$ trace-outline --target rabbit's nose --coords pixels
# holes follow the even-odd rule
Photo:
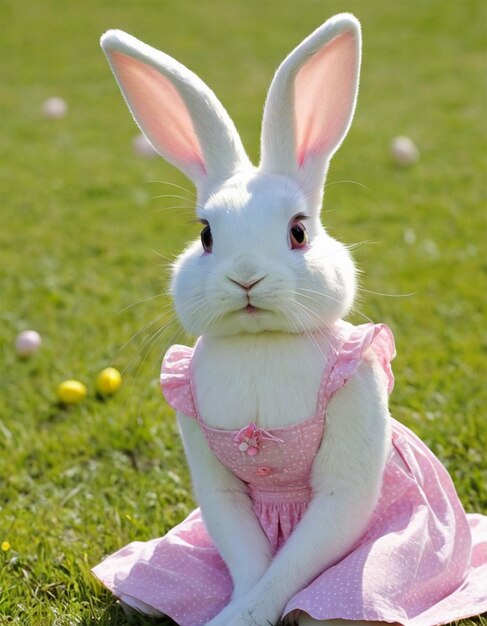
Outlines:
[[[266,276],[263,276],[257,279],[252,279],[248,281],[246,281],[239,279],[238,280],[233,278],[229,276],[226,277],[231,281],[231,282],[240,287],[246,291],[250,291],[253,287],[262,281],[265,277]]]

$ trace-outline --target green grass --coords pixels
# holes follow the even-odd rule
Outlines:
[[[105,555],[132,540],[160,536],[193,508],[189,478],[171,410],[162,401],[157,384],[159,363],[166,348],[174,341],[187,341],[172,318],[162,267],[177,253],[193,234],[191,200],[155,197],[175,189],[157,180],[191,187],[180,174],[160,160],[149,161],[133,156],[130,143],[136,132],[97,43],[99,35],[109,27],[121,27],[168,52],[195,70],[216,92],[236,122],[251,156],[257,158],[261,108],[273,71],[285,54],[326,18],[342,9],[355,12],[364,25],[365,54],[359,105],[352,131],[332,164],[328,182],[356,181],[367,187],[347,183],[333,184],[327,189],[324,221],[332,234],[347,242],[366,242],[354,253],[363,274],[360,311],[371,319],[388,323],[396,334],[398,352],[392,413],[414,429],[448,466],[467,511],[487,511],[486,424],[486,268],[485,139],[487,6],[482,0],[314,2],[60,2],[3,0],[0,4],[1,47],[1,297],[2,387],[4,402],[0,409],[0,539],[12,547],[0,553],[0,623],[30,625],[127,624],[122,612],[88,572]],[[408,170],[394,168],[387,151],[392,136],[411,135],[421,150],[421,163]],[[93,394],[93,379],[109,363],[126,372],[124,388],[104,403]],[[56,405],[56,384],[71,376],[87,383],[91,392],[86,402],[67,410]],[[19,360],[12,349],[16,334],[27,327],[37,329],[44,337],[43,349],[32,361]],[[39,116],[41,102],[53,94],[66,98],[70,108],[66,119],[51,122]],[[415,295],[388,298],[371,292]]]

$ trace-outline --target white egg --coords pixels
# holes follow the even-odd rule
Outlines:
[[[58,97],[50,97],[43,103],[42,108],[42,113],[46,118],[53,119],[58,119],[63,117],[66,115],[68,107],[66,102],[62,98]]]
[[[40,347],[42,343],[42,339],[39,333],[33,330],[27,330],[20,333],[17,337],[15,345],[17,354],[22,357],[27,357],[32,355],[37,352]]]
[[[403,136],[395,137],[391,144],[391,153],[394,160],[398,165],[405,166],[410,166],[417,162],[419,158],[419,151],[417,147],[410,138]]]
[[[142,133],[134,138],[133,143],[133,149],[136,154],[146,157],[151,158],[157,156],[158,154],[155,149],[146,137]]]

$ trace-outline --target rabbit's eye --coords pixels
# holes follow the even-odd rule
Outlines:
[[[308,241],[308,237],[306,229],[302,223],[297,220],[293,220],[290,227],[290,243],[292,249],[297,249],[302,248],[306,246]]]
[[[201,232],[201,241],[203,248],[206,253],[212,253],[212,248],[213,242],[211,229],[208,223]]]

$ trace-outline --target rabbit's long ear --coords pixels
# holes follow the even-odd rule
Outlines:
[[[129,108],[139,126],[158,152],[168,161],[184,172],[198,188],[208,182],[226,179],[240,169],[248,166],[249,162],[234,124],[213,92],[192,72],[169,56],[143,43],[122,31],[110,30],[101,39],[101,44]]]
[[[351,14],[339,14],[327,21],[307,38],[286,58],[278,69],[271,84],[264,111],[261,146],[261,169],[268,172],[283,174],[297,178],[313,205],[320,205],[328,162],[341,143],[348,131],[354,112],[358,89],[361,49],[361,34],[359,21]]]

